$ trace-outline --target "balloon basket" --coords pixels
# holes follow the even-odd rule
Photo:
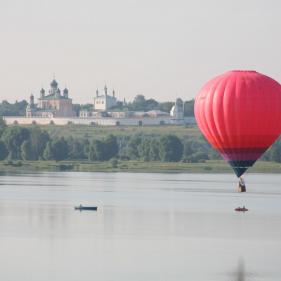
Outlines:
[[[246,192],[246,186],[242,186],[240,184],[237,188],[237,190],[239,193]]]

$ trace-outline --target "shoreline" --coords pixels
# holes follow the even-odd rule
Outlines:
[[[166,162],[154,162],[132,161],[122,161],[120,160],[99,162],[81,161],[27,161],[18,160],[14,161],[0,161],[0,172],[22,172],[45,171],[62,171],[85,172],[113,172],[144,173],[220,173],[233,173],[233,171],[229,165],[225,161],[221,160],[214,161],[214,160],[201,163]],[[270,162],[266,161],[259,161],[253,166],[248,169],[247,173],[281,173],[281,163]]]

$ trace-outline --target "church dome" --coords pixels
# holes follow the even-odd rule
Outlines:
[[[63,96],[64,98],[68,98],[68,90],[66,87],[63,91]]]
[[[51,82],[50,86],[53,88],[57,88],[58,84],[56,80],[55,79]]]

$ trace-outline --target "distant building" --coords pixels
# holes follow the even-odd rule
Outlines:
[[[153,110],[146,112],[147,116],[148,116],[152,118],[165,117],[169,116],[170,115],[166,112],[159,110]]]
[[[183,102],[182,100],[178,98],[175,103],[175,105],[171,108],[170,112],[170,116],[176,119],[183,119],[184,117],[184,107]]]
[[[96,96],[94,99],[93,109],[80,111],[79,116],[75,116],[73,109],[72,102],[68,95],[68,89],[65,88],[61,93],[56,80],[53,80],[50,85],[50,89],[46,96],[44,88],[40,92],[40,97],[36,105],[32,94],[30,97],[30,101],[26,109],[26,117],[12,116],[4,116],[3,118],[8,125],[17,124],[38,124],[42,125],[53,124],[59,125],[78,124],[97,126],[147,126],[170,125],[184,125],[188,124],[193,125],[196,123],[194,117],[184,117],[184,104],[181,99],[177,99],[174,105],[170,110],[170,114],[159,110],[143,111],[129,111],[125,100],[123,103],[123,111],[118,111],[114,110],[114,106],[121,104],[121,103],[117,101],[114,90],[112,91],[112,95],[109,95],[106,85],[104,88],[104,93],[100,96],[98,89],[96,92]]]
[[[79,113],[79,117],[82,118],[94,118],[105,117],[109,117],[108,110],[113,107],[117,105],[117,99],[115,95],[115,91],[113,89],[111,97],[108,93],[108,91],[107,87],[105,84],[104,90],[104,94],[100,95],[98,88],[96,91],[96,97],[94,98],[93,109],[94,110],[81,110]]]
[[[50,118],[57,117],[71,117],[75,115],[73,111],[72,101],[69,97],[67,88],[64,89],[62,95],[59,87],[58,89],[58,84],[56,80],[53,80],[50,85],[51,87],[48,95],[45,95],[45,90],[42,88],[40,92],[40,96],[37,106],[34,102],[34,97],[32,94],[30,97],[30,102],[26,109],[26,117],[46,117]]]
[[[112,96],[108,95],[108,92],[107,87],[105,84],[104,90],[104,94],[102,95],[100,95],[98,89],[96,91],[96,96],[94,99],[94,111],[107,111],[111,108],[117,105],[117,99],[115,96],[115,92],[113,89]]]
[[[88,110],[80,110],[79,113],[79,117],[82,118],[88,118],[92,117],[92,112]]]

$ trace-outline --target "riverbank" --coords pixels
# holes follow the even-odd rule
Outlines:
[[[38,171],[69,171],[102,172],[132,172],[177,173],[232,173],[233,171],[226,162],[221,160],[213,161],[207,161],[203,163],[163,162],[153,162],[131,161],[126,161],[113,160],[109,161],[100,162],[78,161],[61,161],[57,162],[53,161],[9,161],[11,162],[4,161],[0,162],[0,172],[4,172],[15,171],[19,172]],[[281,173],[281,164],[279,163],[263,161],[258,161],[253,167],[249,168],[248,172],[253,173]]]

